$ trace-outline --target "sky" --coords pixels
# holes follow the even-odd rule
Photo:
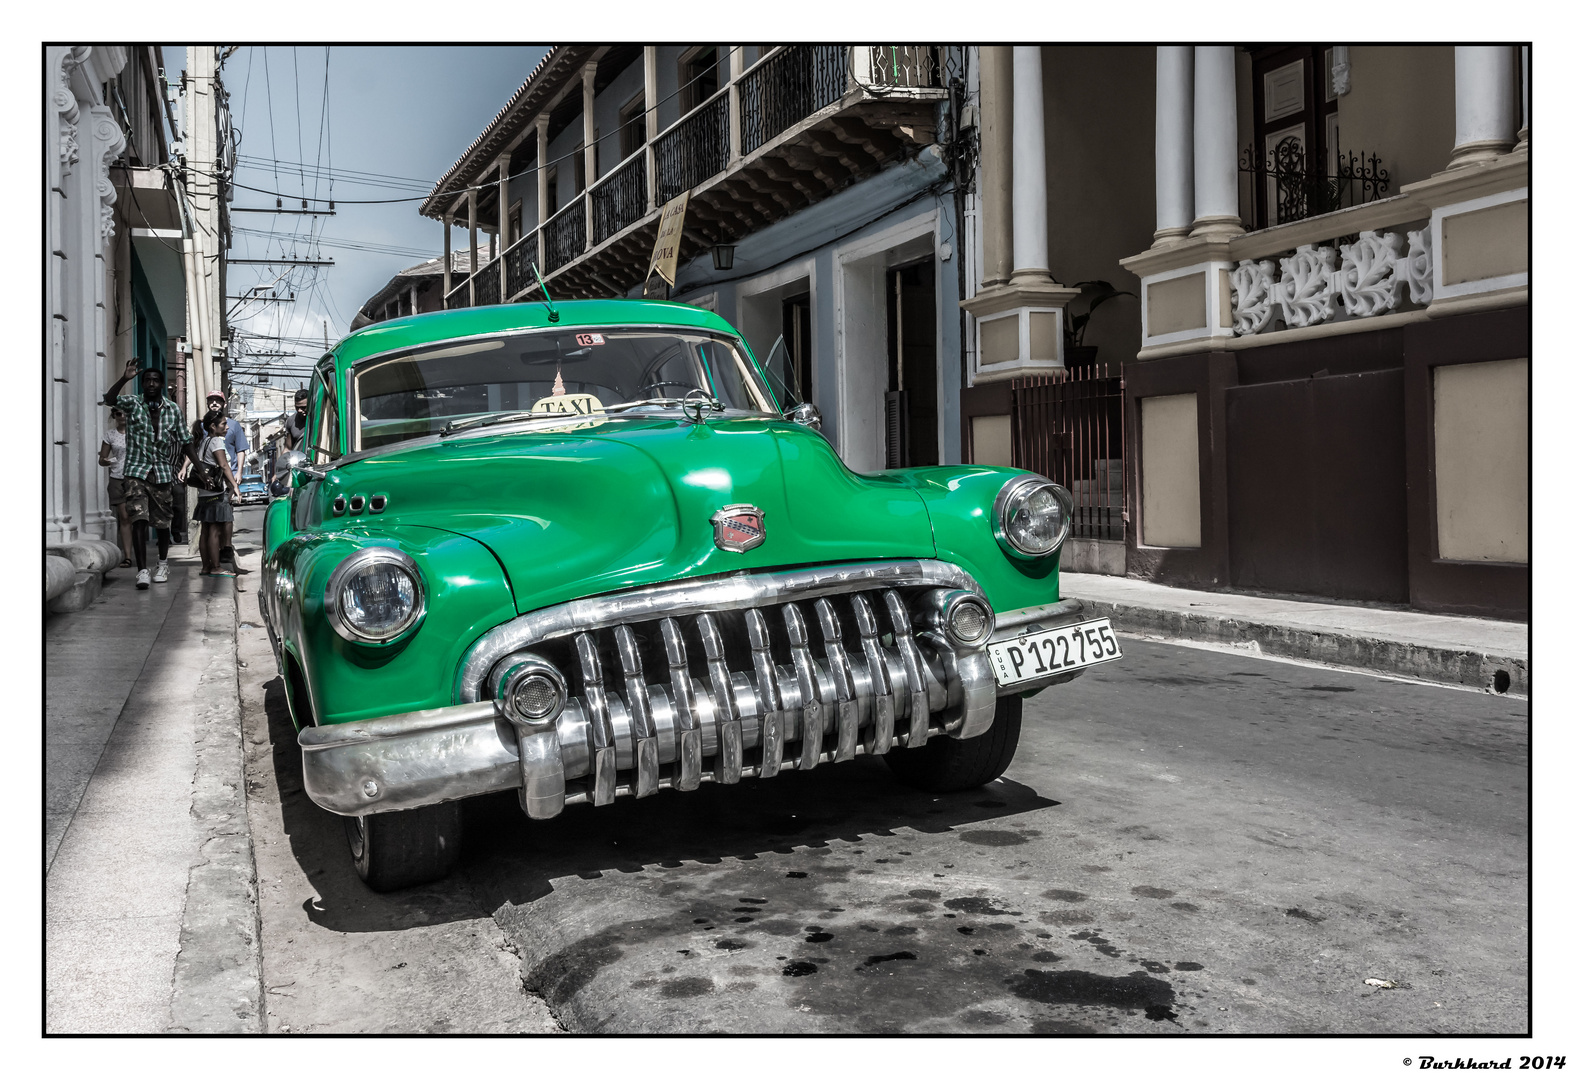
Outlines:
[[[334,216],[233,212],[234,242],[230,258],[332,259],[332,268],[230,265],[226,292],[234,298],[259,287],[294,302],[226,302],[237,338],[252,352],[297,352],[306,359],[276,358],[275,363],[300,367],[322,355],[324,332],[331,343],[347,333],[358,308],[400,270],[443,253],[442,225],[418,214],[419,203],[519,87],[547,50],[547,46],[257,46],[240,46],[223,63],[221,71],[238,140],[233,207],[273,207],[281,194],[286,208],[300,208],[302,198],[334,201]],[[184,69],[185,46],[164,46],[166,69]],[[411,200],[371,205],[354,200]]]

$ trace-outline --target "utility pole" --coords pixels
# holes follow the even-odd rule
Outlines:
[[[228,174],[230,149],[222,144],[221,132],[229,128],[220,115],[225,108],[220,80],[218,50],[213,45],[200,45],[187,48],[187,69],[181,92],[185,99],[183,112],[186,125],[184,187],[189,196],[193,222],[191,239],[193,295],[188,295],[188,324],[194,323],[200,332],[201,355],[192,355],[194,391],[190,398],[194,411],[200,412],[206,392],[223,387],[228,359],[224,342],[228,337],[227,316],[223,304],[225,292],[224,237],[227,232],[224,179]]]

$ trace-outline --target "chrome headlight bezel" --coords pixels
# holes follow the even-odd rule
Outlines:
[[[1003,485],[994,503],[992,513],[993,529],[997,542],[1009,556],[1025,559],[1037,559],[1048,558],[1060,550],[1069,534],[1073,507],[1071,496],[1063,487],[1037,474],[1025,474],[1012,478]],[[1019,546],[1010,536],[1006,525],[1009,509],[1046,488],[1061,508],[1062,527],[1052,543],[1041,551],[1028,550]]]
[[[427,596],[426,584],[417,564],[408,554],[393,547],[375,546],[357,550],[341,561],[330,576],[324,593],[324,607],[331,625],[340,636],[356,644],[387,645],[403,639],[414,633],[424,619]],[[409,575],[414,585],[415,599],[410,612],[396,627],[385,633],[375,635],[366,633],[352,625],[346,617],[341,592],[355,575],[368,568],[385,564],[397,565]]]

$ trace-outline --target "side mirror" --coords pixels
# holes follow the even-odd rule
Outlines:
[[[307,455],[299,450],[293,450],[286,453],[281,460],[284,469],[290,474],[300,471],[315,479],[320,479],[327,474],[324,471],[311,466]]]
[[[787,410],[784,416],[787,420],[820,431],[822,419],[819,409],[811,402],[802,402]]]

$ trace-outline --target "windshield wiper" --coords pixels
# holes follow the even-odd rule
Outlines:
[[[521,411],[511,413],[483,415],[451,421],[437,433],[443,436],[472,427],[483,427],[528,418],[532,416],[541,415],[528,411]]]
[[[661,397],[607,405],[603,405],[599,412],[610,413],[645,406],[679,406],[683,404],[682,399],[667,397]]]

